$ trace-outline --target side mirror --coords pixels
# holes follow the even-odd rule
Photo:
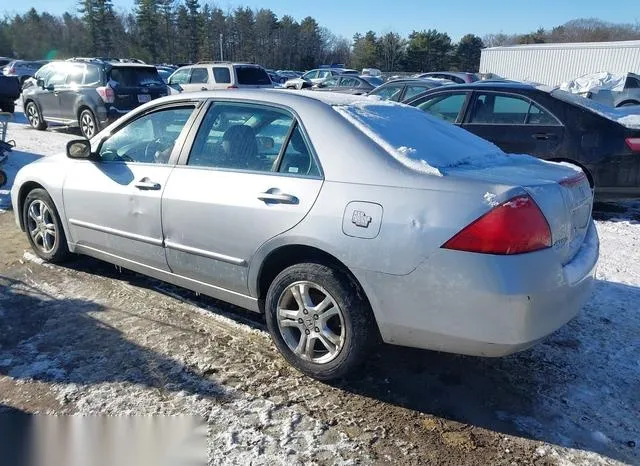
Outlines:
[[[66,153],[69,158],[74,159],[92,159],[91,144],[89,140],[85,139],[79,139],[77,140],[72,140],[67,143],[66,149]]]
[[[41,87],[39,88],[43,89],[45,88],[44,84],[44,80],[40,78],[39,77],[36,81],[38,87]]]
[[[55,89],[54,85],[49,85],[44,88],[48,91],[54,91]]]

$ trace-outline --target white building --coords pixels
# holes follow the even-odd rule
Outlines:
[[[492,73],[508,79],[530,81],[553,86],[585,74],[606,71],[616,74],[630,72],[640,74],[640,40],[632,41],[580,43],[536,44],[495,47],[483,49],[481,54],[480,73]]]

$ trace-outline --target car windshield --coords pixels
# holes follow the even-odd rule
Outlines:
[[[243,85],[268,85],[272,84],[271,80],[269,76],[266,71],[262,68],[257,66],[235,66],[236,76],[237,76],[238,84]]]
[[[445,174],[448,168],[459,167],[486,167],[503,161],[506,156],[497,146],[476,136],[469,132],[430,115],[418,109],[387,101],[379,101],[377,96],[358,100],[348,104],[334,106],[335,110],[399,161],[410,168],[426,173],[438,175]]]
[[[110,80],[117,82],[120,86],[132,87],[164,84],[156,69],[151,67],[113,67],[110,73]]]

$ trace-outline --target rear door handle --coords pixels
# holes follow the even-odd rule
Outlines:
[[[532,135],[532,138],[538,140],[548,140],[556,138],[554,133],[536,133]]]
[[[152,181],[150,181],[146,178],[145,178],[133,184],[135,187],[140,190],[160,190],[161,186],[160,184]]]
[[[263,201],[266,203],[292,204],[296,204],[299,202],[298,198],[292,195],[284,193],[274,192],[265,192],[258,195],[258,199]]]

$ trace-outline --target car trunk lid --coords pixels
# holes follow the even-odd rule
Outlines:
[[[576,166],[565,163],[559,164],[540,160],[527,156],[511,155],[504,158],[499,165],[493,164],[489,167],[454,167],[447,170],[445,175],[485,181],[500,186],[522,187],[539,206],[548,222],[551,230],[553,247],[563,265],[571,261],[581,247],[589,227],[593,202],[593,191],[584,172]],[[489,191],[484,198],[491,206],[497,202],[497,196]]]

